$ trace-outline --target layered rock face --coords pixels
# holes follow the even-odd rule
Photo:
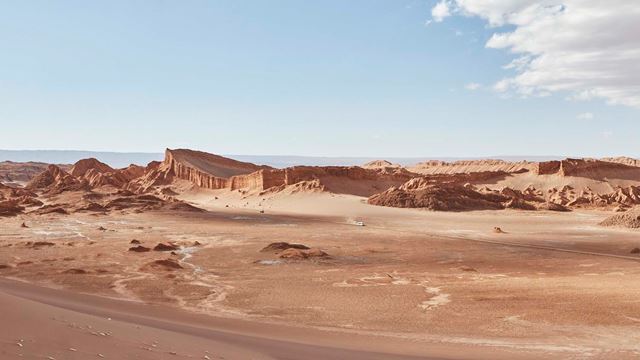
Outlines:
[[[264,166],[260,166],[253,164],[234,160],[203,152],[183,149],[173,150],[167,149],[165,153],[165,158],[160,170],[166,172],[169,177],[173,176],[177,178],[189,181],[200,187],[210,189],[222,189],[231,187],[230,177],[247,174],[263,169],[271,169],[270,167]]]
[[[479,172],[497,172],[514,173],[523,172],[531,170],[535,167],[535,163],[523,161],[519,162],[509,162],[501,160],[487,159],[489,160],[464,160],[452,162],[447,162],[434,160],[423,162],[407,168],[409,171],[423,175],[448,174],[472,173]]]
[[[304,182],[316,182],[326,190],[338,193],[344,193],[367,196],[386,189],[391,186],[399,185],[413,177],[415,175],[402,172],[389,174],[381,170],[367,169],[355,166],[351,167],[332,166],[326,167],[302,166],[290,167],[292,168],[261,170],[251,174],[232,177],[230,181],[230,189],[236,189],[257,190],[261,191],[273,188],[291,185]]]
[[[283,169],[277,169],[234,160],[202,152],[190,150],[173,150],[167,149],[164,161],[155,168],[148,167],[143,177],[129,184],[128,188],[143,191],[159,185],[168,185],[175,179],[180,179],[188,181],[199,187],[209,189],[227,189],[232,190],[259,191],[306,182],[319,182],[324,189],[341,193],[354,193],[368,196],[375,192],[382,191],[393,185],[399,185],[416,175],[400,168],[395,168],[389,172],[387,168],[367,169],[359,167],[342,167],[338,166],[328,167],[299,166]]]
[[[554,175],[580,177],[599,179],[609,178],[617,176],[640,176],[640,167],[627,165],[623,163],[591,159],[569,159],[564,160],[543,162],[538,163],[535,168],[537,175]]]

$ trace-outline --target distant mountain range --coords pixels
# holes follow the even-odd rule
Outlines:
[[[122,168],[131,164],[144,165],[152,161],[162,161],[165,153],[123,152],[103,152],[72,150],[0,150],[0,161],[26,162],[30,161],[59,164],[72,164],[81,159],[90,158],[95,158],[115,168]],[[274,155],[221,155],[241,161],[281,168],[299,165],[322,166],[342,166],[361,165],[370,161],[381,159],[373,157],[326,157],[304,156]],[[489,157],[381,157],[391,162],[403,165],[410,165],[429,160],[455,161],[460,160],[485,159],[500,159],[508,161],[519,161],[523,160],[536,161],[558,160],[565,157],[551,156],[492,156]]]

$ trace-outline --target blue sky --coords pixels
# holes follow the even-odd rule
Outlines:
[[[158,152],[167,147],[186,147],[219,153],[339,156],[474,156],[509,155],[640,156],[637,136],[639,108],[606,104],[604,100],[567,101],[568,93],[554,92],[550,97],[524,97],[492,91],[492,85],[514,71],[502,68],[517,56],[506,49],[486,48],[486,43],[496,31],[508,31],[510,25],[491,27],[481,17],[455,16],[428,24],[435,1],[364,0],[306,1],[160,1],[0,1],[0,149],[67,149]],[[477,90],[466,89],[470,83],[481,84]]]

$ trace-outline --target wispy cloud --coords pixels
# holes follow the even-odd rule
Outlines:
[[[489,48],[506,49],[518,57],[505,67],[517,74],[501,81],[495,85],[496,90],[503,92],[512,92],[525,97],[558,92],[569,92],[569,98],[576,100],[603,99],[612,104],[621,104],[640,108],[640,35],[640,7],[637,2],[626,0],[475,0],[441,0],[431,10],[433,21],[440,22],[452,15],[475,16],[486,20],[489,26],[497,29],[485,45]],[[510,24],[510,29],[501,27]]]
[[[433,20],[436,22],[440,22],[444,20],[444,18],[451,16],[449,4],[446,0],[442,0],[439,2],[433,7],[431,12]]]
[[[477,90],[481,88],[481,85],[479,83],[471,82],[473,83],[469,83],[464,86],[467,90],[473,91]]]

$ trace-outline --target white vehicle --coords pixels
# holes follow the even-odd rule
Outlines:
[[[359,226],[365,226],[364,222],[362,221],[354,221],[354,225]]]

